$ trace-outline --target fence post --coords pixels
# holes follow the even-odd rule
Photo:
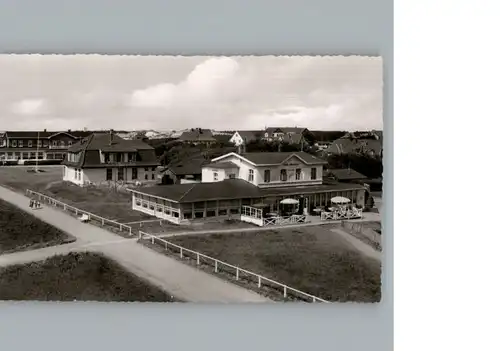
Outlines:
[[[314,295],[313,298],[312,302],[315,303],[316,302],[316,298]]]
[[[286,297],[287,297],[287,288],[285,285],[283,291],[283,296]]]
[[[139,229],[138,239],[141,240],[142,236],[142,233]]]
[[[101,223],[103,227],[104,225],[105,221],[104,223],[104,218],[102,218]]]
[[[180,258],[183,258],[183,250],[184,249],[180,248]]]
[[[119,230],[122,231],[122,224],[119,225]]]
[[[197,254],[197,265],[201,264],[200,263],[200,257],[198,252]]]
[[[218,272],[218,262],[219,261],[215,260],[215,272]]]
[[[236,280],[239,280],[239,268],[236,268]]]
[[[142,222],[139,222],[139,227],[142,228]]]
[[[63,206],[63,210],[66,211],[67,210],[66,205],[65,203]]]
[[[258,286],[260,289],[261,285],[261,276],[258,276]]]
[[[78,209],[75,209],[75,213],[77,217],[79,213]]]
[[[154,244],[154,238],[155,237],[151,236],[151,243]]]

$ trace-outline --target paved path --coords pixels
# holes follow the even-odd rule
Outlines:
[[[29,207],[29,198],[0,186],[0,197],[52,225],[76,237],[79,245],[89,250],[100,252],[113,259],[132,272],[146,279],[180,299],[193,302],[228,303],[255,302],[270,302],[272,301],[256,293],[243,288],[179,262],[173,258],[158,253],[132,240],[124,240],[110,232],[90,224],[82,223],[77,219],[48,206],[33,212]],[[29,255],[22,255],[12,259],[11,264],[28,259]],[[35,253],[32,258],[43,257],[41,253]],[[7,254],[3,259],[4,265],[8,263]],[[114,242],[118,244],[109,244]]]
[[[359,251],[369,257],[376,259],[380,261],[382,252],[376,250],[348,233],[341,229],[331,229],[331,231],[337,234],[347,241],[352,246]]]
[[[22,264],[31,262],[36,261],[40,261],[55,255],[60,254],[66,254],[73,251],[78,251],[82,245],[77,240],[76,242],[65,244],[48,247],[32,250],[23,251],[0,255],[0,267],[3,267],[15,264]]]

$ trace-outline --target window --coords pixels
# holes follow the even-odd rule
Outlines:
[[[264,181],[265,183],[269,183],[271,179],[271,171],[267,169],[267,170],[264,171]]]
[[[29,140],[28,143],[28,147],[30,147],[30,149],[33,145],[33,144],[32,140]]]
[[[135,162],[135,154],[133,153],[128,153],[128,162]]]
[[[213,172],[213,179],[214,181],[218,181],[218,173],[217,172]]]
[[[254,171],[253,169],[249,169],[248,180],[248,181],[253,183],[254,181]]]
[[[49,141],[48,140],[44,140],[43,143],[43,147],[48,147],[49,145]]]
[[[230,174],[229,175],[229,179],[235,179],[236,178],[236,174],[232,173]]]
[[[17,140],[13,140],[11,141],[12,147],[17,147]]]
[[[147,172],[149,171],[149,168],[144,168],[144,171]]]
[[[300,168],[298,168],[297,170],[296,168],[295,175],[295,180],[301,180],[301,177],[302,173]]]
[[[280,180],[283,181],[287,181],[287,173],[286,169],[281,169],[280,172]]]
[[[124,180],[124,169],[122,168],[118,168],[118,181],[120,181]]]
[[[265,133],[265,137],[268,138],[269,134],[267,133]]]
[[[71,146],[72,145],[72,141],[68,141],[68,146]]]
[[[18,144],[19,142],[19,147],[21,147],[22,149],[23,145],[23,140],[19,140]]]
[[[105,153],[104,156],[104,162],[106,163],[110,163],[110,157],[109,153]]]
[[[144,178],[146,180],[148,180],[148,173],[145,173]],[[146,169],[147,169],[147,168],[146,167]]]
[[[38,140],[37,142],[37,146],[40,147],[42,147],[42,140]]]
[[[52,142],[52,146],[56,147],[57,145],[57,141],[55,140],[53,141]]]
[[[315,168],[311,168],[311,180],[316,180],[317,176],[317,169]]]
[[[154,180],[155,179],[155,175],[154,170],[151,174],[151,179]]]
[[[65,144],[64,140],[61,140],[60,142],[60,146],[63,147],[65,146]]]
[[[122,163],[122,155],[121,153],[117,153],[116,156],[116,162],[120,163],[121,161]]]
[[[107,168],[106,171],[106,179],[107,181],[111,181],[112,179],[113,172],[111,168]]]
[[[138,176],[138,172],[137,168],[132,168],[132,180],[137,180]]]

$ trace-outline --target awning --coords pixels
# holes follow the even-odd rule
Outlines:
[[[351,201],[350,199],[340,196],[335,196],[337,197],[333,197],[331,200],[332,203],[340,204],[344,204],[352,202]]]
[[[279,202],[282,204],[291,204],[296,205],[294,204],[299,204],[299,201],[291,198],[287,198]]]

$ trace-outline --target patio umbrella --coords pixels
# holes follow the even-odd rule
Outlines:
[[[337,204],[343,204],[350,203],[351,201],[350,199],[340,196],[336,196],[331,199],[331,202]]]
[[[279,202],[282,204],[293,205],[299,204],[299,201],[291,198],[287,198]]]

